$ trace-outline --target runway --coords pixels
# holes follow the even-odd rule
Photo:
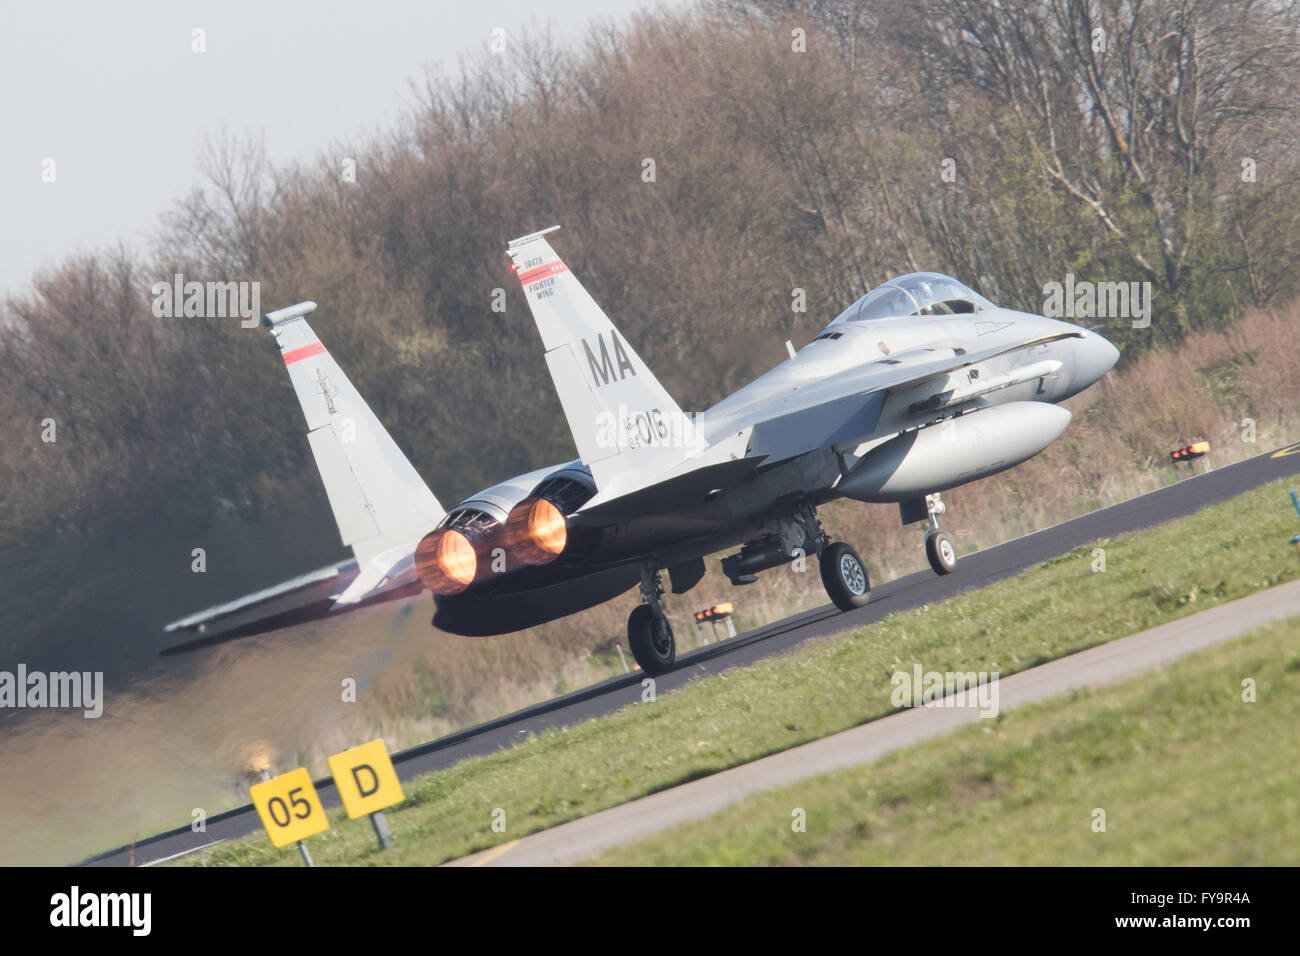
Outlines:
[[[927,570],[875,587],[867,607],[843,614],[831,605],[798,614],[682,655],[673,671],[657,678],[657,693],[664,693],[699,678],[783,652],[804,641],[866,626],[892,613],[934,603],[1011,576],[1082,545],[1181,517],[1270,481],[1300,472],[1299,443],[1197,476],[1122,503],[961,558],[956,572],[940,578]],[[641,672],[634,672],[395,754],[392,761],[403,780],[511,745],[523,736],[605,715],[641,699]],[[105,866],[143,865],[261,829],[260,822],[251,804],[208,818],[206,832],[196,833],[184,826],[90,858],[84,865]],[[340,805],[332,779],[327,778],[314,782],[325,807]]]

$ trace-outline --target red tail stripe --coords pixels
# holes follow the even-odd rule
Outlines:
[[[326,350],[322,343],[317,342],[282,354],[286,366],[290,365],[296,362],[325,352]]]
[[[544,278],[567,271],[565,264],[559,260],[554,261],[519,274],[521,285],[525,287]]]

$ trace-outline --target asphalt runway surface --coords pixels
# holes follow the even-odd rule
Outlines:
[[[1225,501],[1262,484],[1300,471],[1300,442],[1180,482],[1038,532],[960,558],[956,572],[940,577],[927,570],[874,587],[869,605],[843,614],[830,605],[798,614],[681,655],[673,671],[656,678],[656,694],[671,691],[693,680],[786,651],[811,638],[823,637],[868,625],[892,613],[932,604],[1006,578],[1083,545],[1191,514],[1208,505]],[[396,771],[403,780],[506,747],[547,729],[582,722],[640,701],[643,673],[636,671],[392,755]],[[208,818],[205,833],[194,833],[187,825],[90,858],[84,865],[105,866],[147,865],[262,829],[256,810],[249,804]],[[314,781],[323,805],[328,808],[341,805],[332,778]],[[946,520],[947,527],[960,524],[960,514]]]

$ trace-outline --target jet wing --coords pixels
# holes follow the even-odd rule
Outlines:
[[[724,402],[705,415],[704,435],[731,434],[744,424],[753,428],[747,454],[765,456],[770,464],[873,432],[888,394],[914,387],[990,359],[1066,338],[1078,337],[1080,333],[1066,332],[973,350],[957,347],[929,347],[910,350],[810,381],[801,382],[785,391],[730,408]],[[974,397],[973,393],[960,395],[961,401]],[[1005,387],[1009,382],[991,383]]]
[[[1002,355],[1010,354],[1064,339],[1081,337],[1079,332],[1062,332],[1026,340],[1010,345],[999,345],[973,351],[958,347],[938,347],[912,350],[864,365],[838,376],[830,376],[818,383],[820,390],[837,391],[841,389],[857,390],[858,394],[893,391],[913,386]]]
[[[973,351],[958,347],[954,348],[919,349],[867,364],[846,374],[847,379],[860,378],[861,394],[896,391],[923,383],[990,359],[1069,338],[1082,338],[1079,332],[1061,332],[1029,339],[1010,345],[999,345]],[[833,386],[841,377],[833,376],[822,383]]]
[[[763,461],[763,455],[712,461],[687,470],[675,471],[631,490],[614,493],[602,492],[590,499],[573,517],[578,522],[599,522],[612,518],[624,518],[653,514],[696,504],[703,501],[714,491],[730,487],[754,472]]]

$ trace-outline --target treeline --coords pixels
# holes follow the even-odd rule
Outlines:
[[[558,222],[557,248],[686,409],[702,409],[782,358],[785,338],[803,341],[864,290],[897,273],[927,268],[953,273],[1003,304],[1039,311],[1046,283],[1076,279],[1152,283],[1152,326],[1135,330],[1127,317],[1101,325],[1129,353],[1233,322],[1246,307],[1280,305],[1300,293],[1300,14],[1292,3],[1242,1],[927,0],[836,3],[761,1],[641,15],[565,48],[547,36],[515,37],[456,76],[423,78],[406,120],[364,142],[340,143],[309,165],[273,168],[255,139],[219,139],[203,153],[205,181],[161,219],[154,249],[142,257],[115,250],[71,258],[35,278],[31,290],[4,303],[0,324],[0,521],[6,545],[37,546],[56,529],[88,530],[107,515],[160,514],[192,523],[221,510],[251,517],[292,495],[321,495],[292,395],[265,333],[231,319],[155,318],[149,287],[172,279],[259,281],[263,311],[311,297],[321,304],[312,324],[446,504],[491,481],[573,453],[526,306],[502,255],[507,239]],[[55,421],[57,441],[42,442],[44,420]]]

